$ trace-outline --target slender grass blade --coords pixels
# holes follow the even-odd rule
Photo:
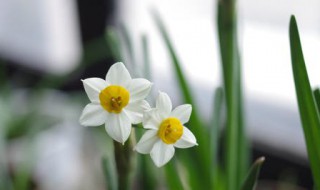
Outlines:
[[[310,84],[306,68],[303,54],[297,25],[296,20],[293,15],[290,20],[289,34],[290,38],[290,42],[292,65],[293,73],[296,90],[297,99],[300,113],[300,117],[305,137],[307,149],[314,181],[316,189],[320,189],[320,147],[320,121],[315,98],[314,98]]]
[[[256,184],[260,171],[261,167],[265,160],[265,158],[263,157],[259,157],[252,166],[241,188],[241,190],[254,190],[256,186]]]

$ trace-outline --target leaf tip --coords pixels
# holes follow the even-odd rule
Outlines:
[[[291,49],[292,48],[294,44],[295,45],[297,41],[300,41],[299,32],[298,33],[298,28],[295,16],[293,15],[291,15],[289,27],[289,37],[291,45]]]
[[[292,30],[292,29],[297,27],[297,23],[294,15],[291,15],[290,20],[290,25],[289,23],[290,27],[290,30]]]
[[[291,15],[290,19],[290,23],[295,22],[296,22],[295,16],[293,15]]]
[[[264,163],[265,161],[265,157],[263,156],[259,158],[258,158],[255,163],[260,165]]]
[[[260,157],[257,159],[255,161],[253,165],[253,166],[258,167],[256,166],[260,167],[265,161],[265,157],[263,156],[261,157]]]

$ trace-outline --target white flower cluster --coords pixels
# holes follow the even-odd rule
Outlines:
[[[156,100],[156,108],[151,108],[149,104],[145,99],[151,90],[152,83],[145,79],[141,78],[132,79],[124,64],[119,62],[112,65],[107,74],[105,80],[98,78],[89,78],[82,81],[86,92],[91,102],[84,109],[80,118],[81,125],[88,126],[98,126],[105,124],[106,131],[114,140],[123,144],[129,138],[133,124],[137,124],[142,122],[143,126],[147,130],[135,147],[136,151],[143,154],[150,154],[156,166],[160,167],[166,164],[173,156],[175,151],[174,147],[181,148],[188,148],[197,145],[196,139],[192,132],[183,125],[189,121],[192,110],[192,106],[188,104],[181,105],[172,110],[172,104],[168,95],[164,92],[160,92]]]

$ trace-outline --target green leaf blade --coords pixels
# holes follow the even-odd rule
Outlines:
[[[296,21],[294,16],[292,16],[290,22],[289,32],[292,63],[292,66],[297,97],[300,114],[300,117],[305,137],[306,144],[309,158],[314,179],[315,186],[319,189],[320,187],[320,151],[319,147],[320,143],[320,120],[318,111],[316,106],[317,106],[312,92],[306,68],[301,45],[299,33]]]
[[[318,88],[313,91],[313,92],[317,106],[318,110],[318,114],[320,114],[320,89]]]
[[[265,160],[265,158],[263,157],[259,157],[252,166],[243,184],[242,185],[241,190],[254,190],[256,186],[256,184],[260,171],[261,167]]]
[[[239,52],[237,39],[236,12],[236,0],[222,0],[218,2],[218,33],[219,37],[222,66],[224,86],[224,90],[226,99],[226,115],[227,119],[226,126],[226,149],[225,153],[226,163],[227,189],[230,190],[238,189],[240,187],[240,183],[243,179],[243,173],[248,169],[249,152],[247,139],[245,133],[242,104],[241,69]]]

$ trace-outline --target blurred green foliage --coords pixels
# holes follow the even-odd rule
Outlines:
[[[236,0],[222,0],[218,2],[218,15],[217,19],[221,58],[222,64],[225,97],[226,101],[226,114],[227,118],[226,125],[226,138],[225,151],[227,184],[227,189],[230,190],[239,189],[240,186],[248,169],[249,157],[248,144],[245,132],[243,113],[241,74],[241,70],[240,57],[238,48],[237,29]]]

